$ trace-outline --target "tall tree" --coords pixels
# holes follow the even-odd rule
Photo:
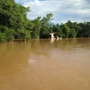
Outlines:
[[[53,14],[51,13],[50,13],[45,16],[47,17],[43,17],[41,21],[42,25],[42,27],[40,31],[40,37],[43,38],[48,38],[49,36],[49,34],[52,30],[51,29],[53,25],[51,22]]]
[[[29,11],[29,7],[27,7],[27,8],[21,5],[15,3],[14,0],[0,0],[0,22],[1,28],[5,28],[4,29],[4,32],[3,30],[2,32],[3,29],[1,31],[0,33],[3,33],[5,34],[6,38],[6,40],[13,40],[15,38],[20,38],[18,39],[23,38],[21,39],[26,40],[28,38],[29,39],[30,38],[30,34],[29,30],[27,30],[28,25],[31,25],[30,24],[30,21],[29,24],[28,24],[28,20],[26,16],[27,12]],[[2,35],[4,34],[1,34]]]
[[[40,34],[40,30],[42,26],[41,22],[40,21],[41,17],[38,17],[32,21],[34,26],[31,33],[31,37],[34,38],[39,38]]]
[[[74,37],[78,36],[78,34],[81,30],[82,29],[78,24],[77,22],[71,22],[69,19],[66,24],[67,24],[67,25],[71,30],[71,36]],[[74,36],[74,34],[75,34],[75,35]]]
[[[70,28],[66,25],[68,24],[62,24],[61,27],[63,33],[63,37],[68,38],[70,35]]]
[[[63,33],[61,28],[59,24],[55,24],[57,25],[53,25],[53,32],[55,32],[55,36],[62,37],[63,37]]]

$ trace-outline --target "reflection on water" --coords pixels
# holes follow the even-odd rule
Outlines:
[[[81,38],[79,39],[70,39],[54,40],[53,43],[49,39],[41,40],[31,40],[27,42],[12,42],[4,43],[0,44],[0,90],[90,90],[90,39],[88,38]]]

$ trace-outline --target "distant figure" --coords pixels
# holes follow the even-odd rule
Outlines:
[[[57,40],[62,40],[62,37],[59,37],[58,34],[55,38],[54,35],[55,33],[53,31],[51,34],[50,32],[51,38],[51,40],[52,44],[55,40],[59,41]]]
[[[53,43],[55,39],[54,34],[56,34],[52,32],[51,34],[50,32],[51,38],[51,43]]]
[[[56,38],[51,38],[51,41],[49,42],[54,43],[55,39]]]
[[[53,37],[54,39],[54,34],[56,33],[50,33],[52,39]]]
[[[62,37],[60,37],[60,40],[62,40]]]
[[[62,40],[62,37],[56,36],[57,41],[60,40]]]
[[[58,41],[60,39],[59,36],[56,36],[56,40]]]

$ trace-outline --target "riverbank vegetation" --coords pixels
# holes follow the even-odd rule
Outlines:
[[[37,17],[33,20],[29,20],[27,17],[27,13],[30,12],[30,7],[25,7],[14,2],[16,1],[13,0],[0,0],[0,42],[13,41],[15,39],[19,39],[23,41],[29,40],[31,38],[49,38],[51,32],[55,32],[55,36],[57,36],[65,38],[69,38],[82,37],[86,37],[90,36],[90,22],[83,22],[79,23],[70,21],[70,20],[65,23],[59,24],[55,24],[51,22],[52,20],[53,14],[51,13],[47,14],[46,16],[42,18],[39,16]]]

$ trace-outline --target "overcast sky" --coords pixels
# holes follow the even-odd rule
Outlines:
[[[64,23],[68,21],[69,20],[76,22],[85,22],[90,21],[90,0],[15,0],[15,2],[22,5],[26,7],[30,7],[30,11],[31,10],[27,15],[27,17],[31,20],[37,18],[39,16],[44,17],[46,14],[51,13],[53,14],[53,19],[55,19],[51,22],[58,23]]]

